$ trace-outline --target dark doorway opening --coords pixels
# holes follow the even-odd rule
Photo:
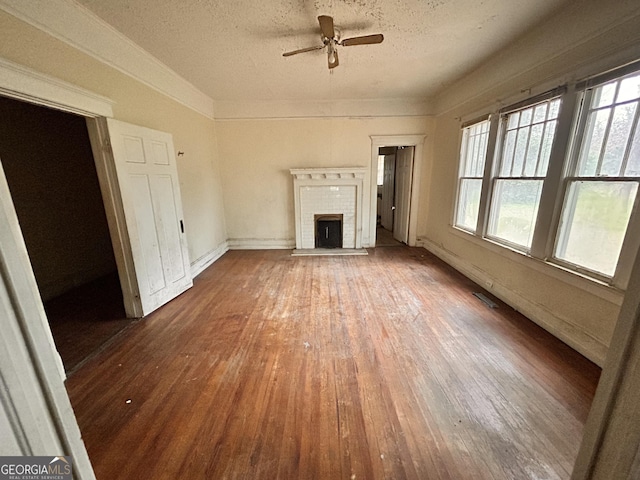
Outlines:
[[[342,248],[342,230],[343,216],[341,215],[315,215],[315,248]]]
[[[0,163],[4,171],[36,281],[56,346],[68,376],[84,361],[106,345],[109,340],[132,322],[126,318],[117,269],[85,118],[80,116],[7,98],[0,96]]]

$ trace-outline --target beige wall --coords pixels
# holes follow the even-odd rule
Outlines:
[[[386,118],[326,118],[225,120],[216,122],[221,162],[228,234],[231,246],[271,246],[295,244],[293,182],[289,169],[298,168],[359,166],[371,168],[371,135],[427,135],[430,122],[426,117],[390,117]],[[368,215],[369,189],[369,178],[365,190],[366,211]]]
[[[77,85],[114,101],[114,117],[119,120],[171,133],[176,150],[185,152],[183,156],[178,157],[178,171],[182,193],[186,232],[188,237],[190,259],[192,263],[212,252],[226,240],[222,195],[216,146],[214,121],[203,116],[131,78],[5,13],[0,10],[0,56],[38,71]]]
[[[597,73],[640,57],[640,13],[635,2],[616,2],[617,10],[613,10],[610,3],[591,0],[571,3],[568,7],[439,95],[435,101],[440,114],[435,117],[435,130],[426,161],[431,173],[427,195],[428,215],[420,219],[419,234],[427,247],[597,363],[602,364],[610,341],[622,297],[620,293],[533,259],[456,231],[450,226],[455,197],[461,119],[468,119],[481,113],[488,113],[512,101],[585,75]]]

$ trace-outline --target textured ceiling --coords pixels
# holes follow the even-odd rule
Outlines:
[[[266,0],[76,0],[178,73],[216,101],[284,101],[354,99],[424,99],[469,71],[562,5],[564,0]],[[344,38],[382,32],[386,39],[379,45],[339,47],[340,65],[330,73],[324,51],[316,51],[285,58],[283,52],[320,44],[317,15],[331,15]]]

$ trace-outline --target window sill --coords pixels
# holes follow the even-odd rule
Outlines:
[[[594,278],[552,262],[535,258],[524,252],[486,238],[481,238],[469,232],[454,226],[450,226],[451,233],[458,237],[471,242],[501,256],[556,279],[567,284],[585,291],[614,304],[621,305],[624,297],[624,291]]]

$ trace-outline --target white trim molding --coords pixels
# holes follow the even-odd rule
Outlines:
[[[112,106],[114,102],[107,98],[58,79],[35,71],[5,59],[0,58],[0,94],[16,99],[88,117],[113,117]]]
[[[195,261],[191,263],[191,274],[192,278],[195,278],[201,273],[225,254],[229,249],[228,242],[225,241],[217,247],[212,250],[206,254],[202,256]]]
[[[104,63],[169,97],[187,107],[213,120],[213,100],[170,68],[122,34],[85,7],[71,0],[26,1],[22,0],[0,0],[0,9]]]

